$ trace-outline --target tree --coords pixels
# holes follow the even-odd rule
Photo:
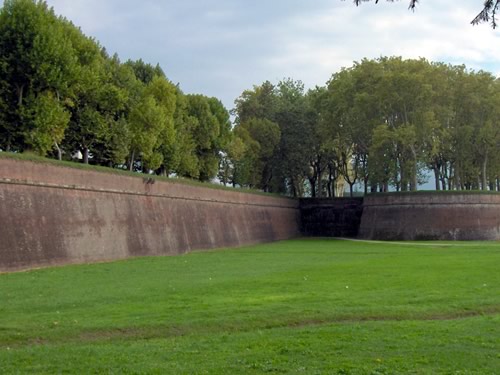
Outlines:
[[[329,149],[325,141],[326,140],[322,125],[324,120],[324,114],[327,91],[324,87],[317,87],[307,92],[306,97],[308,110],[307,115],[307,120],[310,124],[311,136],[312,140],[309,161],[309,172],[307,177],[310,185],[310,192],[312,197],[319,197],[323,196],[323,175],[328,166],[330,156]]]
[[[138,100],[143,86],[141,82],[137,80],[131,68],[121,63],[117,55],[109,57],[101,51],[104,58],[102,74],[102,87],[100,99],[100,107],[103,117],[103,122],[101,131],[101,135],[96,141],[92,149],[93,157],[93,162],[103,165],[114,166],[122,166],[126,163],[130,148],[131,138],[130,129],[128,118],[131,109]]]
[[[250,118],[243,123],[237,126],[240,130],[238,139],[244,139],[248,142],[254,142],[259,146],[251,145],[247,151],[253,155],[245,160],[248,162],[251,158],[254,164],[251,171],[247,171],[245,184],[261,189],[265,191],[269,191],[271,187],[271,180],[273,176],[273,158],[280,141],[281,133],[279,125],[267,119],[257,118]]]
[[[33,103],[30,103],[25,110],[31,119],[30,123],[32,127],[26,130],[25,139],[27,144],[42,156],[45,156],[55,145],[59,151],[58,159],[62,158],[61,152],[59,145],[63,139],[65,130],[69,122],[70,114],[64,108],[52,92],[44,92],[33,99]]]
[[[215,98],[211,98],[201,95],[187,95],[187,113],[193,120],[191,131],[192,138],[195,144],[195,155],[197,156],[199,169],[198,178],[202,181],[209,181],[217,175],[221,153],[230,141],[230,129],[229,114],[220,101]]]
[[[252,90],[245,90],[235,101],[235,108],[233,112],[236,118],[235,119],[236,124],[244,123],[246,121],[252,118],[267,119],[271,121],[275,121],[278,102],[278,97],[276,87],[268,81],[266,81],[259,86],[254,86]]]
[[[165,79],[156,75],[144,89],[140,100],[133,108],[130,114],[131,138],[131,152],[129,160],[129,169],[132,170],[137,157],[140,161],[140,169],[144,172],[158,169],[163,162],[163,154],[159,151],[162,145],[170,145],[175,140],[174,116],[176,101],[176,88],[169,82]]]
[[[302,82],[293,80],[289,78],[279,82],[277,89],[278,100],[277,111],[275,121],[279,126],[281,134],[281,138],[275,155],[273,177],[273,191],[290,194],[295,197],[304,196],[309,168],[310,151],[312,147],[313,138],[312,123],[308,117],[309,109]]]
[[[364,59],[360,62],[355,62],[351,68],[344,69],[333,75],[328,83],[325,113],[325,135],[329,140],[330,147],[335,156],[336,167],[341,176],[350,185],[350,192],[359,180],[363,181],[365,193],[367,192],[370,178],[369,159],[369,150],[371,145],[374,128],[384,122],[382,101],[381,94],[386,73],[380,61]]]
[[[72,44],[65,34],[66,21],[59,19],[45,2],[28,0],[6,0],[0,11],[0,68],[2,75],[0,86],[0,93],[2,97],[0,103],[4,111],[0,120],[0,132],[5,138],[0,140],[0,147],[10,150],[21,151],[34,141],[33,136],[29,134],[30,129],[36,129],[31,115],[34,111],[25,107],[27,103],[38,106],[42,103],[49,104],[48,100],[37,100],[39,95],[45,95],[49,92],[53,93],[55,100],[63,102],[70,96],[69,88],[77,77],[76,60]]]
[[[351,197],[353,193],[353,186],[357,182],[359,169],[357,164],[360,159],[356,153],[357,144],[355,140],[356,136],[356,129],[360,129],[360,125],[366,125],[361,122],[359,118],[360,111],[357,110],[355,97],[359,94],[359,86],[354,74],[357,69],[343,69],[342,71],[334,75],[328,85],[328,106],[326,112],[325,134],[336,161],[335,166],[337,170],[345,181],[349,184]]]
[[[192,178],[199,178],[199,164],[196,152],[196,144],[193,136],[197,123],[197,119],[189,114],[189,106],[187,98],[177,86],[176,91],[176,106],[174,114],[174,118],[175,140],[167,146],[163,146],[162,150],[164,157],[164,163],[159,172],[161,174],[165,174],[174,173],[180,176]]]
[[[129,67],[133,70],[133,71],[137,79],[143,83],[148,85],[152,81],[154,77],[161,77],[166,78],[165,74],[161,68],[158,63],[154,68],[151,64],[145,63],[142,59],[136,60],[138,61],[129,60],[124,64]]]
[[[79,150],[82,154],[84,163],[88,164],[94,147],[101,139],[105,138],[105,120],[101,111],[101,100],[106,98],[105,92],[107,88],[105,84],[104,61],[98,46],[91,40],[87,39],[81,35],[73,35],[77,57],[85,62],[78,65],[78,77],[72,88],[72,102],[69,107],[71,114],[71,119],[64,145],[70,152]]]
[[[370,148],[370,158],[369,169],[372,183],[376,186],[378,186],[381,192],[385,192],[389,190],[389,185],[394,182],[394,178],[397,174],[397,164],[395,163],[396,151],[396,139],[386,123],[375,128],[373,132],[372,142]]]
[[[233,133],[233,141],[230,148],[229,147],[228,155],[231,165],[231,182],[233,186],[244,186],[252,188],[262,188],[262,171],[260,162],[261,146],[256,140],[254,140],[246,128],[242,126],[235,126]],[[239,144],[243,144],[243,148],[241,151]]]

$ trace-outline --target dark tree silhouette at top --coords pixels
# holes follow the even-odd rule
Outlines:
[[[485,22],[490,22],[492,28],[495,29],[497,26],[497,12],[500,7],[500,0],[485,0],[483,5],[483,9],[479,13],[471,22],[471,24],[476,25]],[[414,10],[419,0],[410,0],[409,5],[409,9]],[[354,0],[355,5],[358,6],[363,2],[373,1],[371,0]],[[380,0],[375,0],[376,5]],[[388,0],[386,1],[394,2],[394,0]]]
[[[500,5],[500,0],[486,0],[484,3],[484,7],[482,11],[470,22],[474,25],[484,22],[491,22],[491,26],[495,29],[497,26],[496,18],[496,14]]]

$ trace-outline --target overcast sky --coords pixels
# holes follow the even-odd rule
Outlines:
[[[482,0],[421,0],[415,12],[408,11],[408,0],[392,3],[382,1],[377,4],[370,2],[357,7],[349,0],[140,0],[47,0],[48,4],[83,30],[85,34],[94,37],[111,53],[118,53],[122,61],[141,58],[152,64],[159,63],[169,78],[187,93],[199,93],[220,98],[229,110],[242,91],[268,80],[274,83],[285,77],[302,80],[306,86],[324,85],[331,75],[342,67],[351,66],[354,60],[396,55],[411,58],[425,57],[430,60],[465,65],[471,68],[488,70],[496,74],[500,73],[500,31],[493,30],[487,25],[471,26],[470,22],[481,9]]]

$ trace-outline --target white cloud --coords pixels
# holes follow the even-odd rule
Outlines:
[[[475,68],[496,66],[495,71],[500,70],[500,49],[491,47],[499,44],[499,34],[486,25],[471,26],[470,21],[477,9],[469,4],[469,8],[450,7],[449,2],[435,0],[433,7],[419,8],[415,13],[406,11],[406,4],[387,4],[383,7],[369,9],[360,7],[334,5],[326,12],[317,13],[307,18],[298,16],[290,21],[281,55],[270,58],[271,66],[293,68],[304,80],[326,78],[343,66],[350,66],[354,60],[359,60],[364,57],[372,58],[395,55],[407,58],[416,58],[423,57],[433,61],[442,61],[455,64],[463,64]],[[311,82],[316,85],[323,82]]]
[[[229,108],[242,91],[266,80],[276,81],[285,77],[300,79],[309,87],[323,84],[343,66],[350,66],[354,60],[394,55],[410,58],[424,57],[430,60],[466,65],[472,68],[500,72],[500,34],[487,25],[471,26],[470,21],[480,9],[482,1],[452,2],[448,0],[429,0],[420,2],[415,12],[407,11],[408,0],[392,3],[381,1],[376,6],[373,1],[356,8],[350,0],[312,0],[308,2],[300,0],[191,0],[178,1],[144,0],[140,2],[127,0],[48,0],[49,5],[54,6],[56,13],[64,15],[82,29],[86,34],[94,37],[112,53],[117,52],[123,60],[140,58],[154,64],[159,62],[173,82],[179,82],[186,92],[197,92],[219,97]]]

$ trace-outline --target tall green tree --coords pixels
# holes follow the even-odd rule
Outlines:
[[[174,115],[176,102],[176,88],[172,84],[162,77],[156,76],[152,80],[144,89],[140,100],[132,109],[130,114],[131,140],[131,152],[129,160],[129,169],[132,170],[135,162],[139,161],[141,170],[145,172],[158,169],[163,162],[163,155],[160,151],[162,145],[169,145],[175,141]]]
[[[196,144],[194,138],[195,130],[197,123],[197,119],[189,114],[189,106],[187,98],[178,87],[176,93],[176,106],[174,116],[175,140],[167,145],[163,147],[164,163],[159,172],[163,174],[168,174],[173,173],[179,176],[194,178],[199,178],[199,162],[196,153]]]
[[[135,75],[138,80],[145,84],[149,84],[155,77],[159,77],[166,78],[165,74],[159,65],[154,66],[150,64],[145,62],[141,59],[137,60],[138,61],[128,60],[125,64],[126,66],[132,69]]]
[[[188,115],[194,120],[192,129],[192,136],[196,146],[196,155],[198,159],[199,170],[199,174],[198,178],[202,181],[209,181],[217,175],[221,151],[230,143],[230,130],[229,113],[218,99],[208,97],[201,95],[187,95],[188,111]]]
[[[253,145],[248,148],[249,156],[253,161],[252,172],[247,172],[246,176],[248,180],[246,184],[267,191],[271,190],[271,182],[273,175],[273,158],[281,138],[281,132],[278,124],[264,118],[250,118],[245,122],[237,126],[246,132],[239,131],[239,139],[244,139],[249,143],[255,142],[258,146]]]
[[[64,133],[70,118],[70,114],[63,106],[53,93],[49,92],[45,92],[40,94],[34,99],[34,103],[30,103],[26,112],[30,112],[24,117],[28,117],[32,118],[29,122],[32,127],[27,129],[24,136],[26,144],[41,155],[46,155],[55,145],[60,153],[59,145],[64,137]],[[59,155],[58,158],[61,159],[63,155]]]
[[[3,136],[0,141],[1,147],[7,149],[22,150],[34,143],[44,143],[44,140],[36,141],[34,137],[47,133],[42,130],[37,132],[36,127],[40,122],[36,123],[30,114],[40,110],[39,103],[50,103],[43,99],[38,100],[38,96],[42,95],[46,98],[51,95],[59,101],[63,101],[70,96],[69,88],[77,77],[76,61],[71,42],[65,36],[65,20],[58,18],[45,2],[28,0],[5,0],[0,12],[0,67],[2,73],[2,77],[0,86],[4,110],[0,124],[0,132]]]

